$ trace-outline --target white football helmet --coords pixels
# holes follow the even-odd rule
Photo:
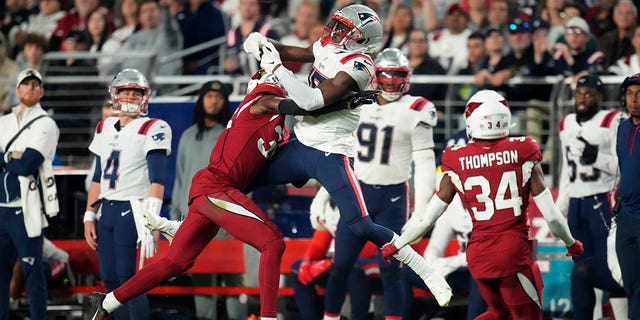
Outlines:
[[[467,135],[471,138],[488,140],[508,137],[511,126],[511,114],[509,105],[505,98],[494,90],[481,90],[472,96],[467,103],[465,108],[466,128]]]
[[[331,21],[324,27],[324,33],[320,39],[322,46],[331,45],[343,51],[371,53],[377,49],[380,43],[383,32],[383,28],[380,19],[375,11],[364,5],[351,5],[336,11],[331,17]]]
[[[388,101],[394,101],[398,99],[409,90],[410,84],[410,79],[412,71],[408,60],[402,52],[395,48],[387,48],[378,54],[375,60],[375,77],[378,87],[381,91],[381,96]]]
[[[256,87],[260,84],[265,83],[269,83],[274,84],[281,87],[278,79],[276,75],[272,73],[269,73],[263,69],[261,69],[253,75],[251,79],[247,84],[247,93],[251,92]]]
[[[148,105],[150,94],[150,88],[149,83],[144,75],[136,69],[125,69],[116,74],[109,88],[109,92],[112,100],[112,110],[117,114],[140,115],[144,116],[148,114]],[[143,94],[142,103],[138,104],[128,102],[120,101],[118,94],[121,89],[134,89],[141,90]]]

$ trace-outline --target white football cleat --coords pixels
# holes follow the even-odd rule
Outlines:
[[[444,307],[448,306],[451,300],[452,296],[452,290],[442,275],[438,270],[434,268],[430,268],[428,273],[424,275],[419,275],[434,296],[440,306]]]

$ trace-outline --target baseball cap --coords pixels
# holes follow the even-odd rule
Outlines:
[[[577,82],[576,87],[585,87],[592,88],[597,90],[601,93],[604,93],[604,87],[603,83],[597,75],[589,74],[579,78]]]
[[[590,33],[590,29],[588,24],[587,23],[583,18],[579,17],[573,17],[566,23],[565,27],[568,29],[573,28],[577,28],[581,30],[586,33]]]
[[[33,78],[37,79],[42,85],[43,81],[43,77],[37,70],[29,68],[20,72],[17,77],[16,88],[26,80]]]
[[[508,26],[509,32],[513,34],[514,33],[527,32],[531,32],[532,28],[531,27],[531,23],[519,17],[518,17],[514,19],[513,19],[511,23]]]
[[[466,10],[465,11],[459,3],[453,3],[448,7],[447,12],[448,15],[452,14],[452,13],[457,11],[461,13],[467,17],[468,18],[469,16]]]
[[[531,23],[533,31],[534,30],[544,29],[546,30],[550,29],[550,25],[548,22],[541,18],[537,16],[535,17],[534,17]]]
[[[226,100],[227,99],[229,95],[229,93],[226,85],[219,81],[215,80],[213,81],[209,81],[203,84],[200,89],[199,92],[199,97],[203,97],[206,93],[213,91],[222,93],[222,94]]]

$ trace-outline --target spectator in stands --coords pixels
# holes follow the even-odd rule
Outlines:
[[[622,76],[626,76],[638,73],[640,73],[640,26],[635,26],[631,39],[631,43],[634,49],[634,53],[628,56],[623,57],[619,59],[616,63],[608,68],[608,71],[617,75]]]
[[[184,41],[184,48],[186,49],[207,41],[224,37],[228,28],[228,19],[216,5],[209,0],[189,0],[182,10],[176,15],[176,19],[180,27]],[[220,46],[215,46],[197,52],[184,57],[183,64],[184,74],[206,74],[210,66],[217,66],[219,63],[217,56],[219,52]]]
[[[409,35],[414,28],[413,19],[413,15],[410,7],[402,4],[391,7],[394,9],[389,14],[389,16],[385,24],[385,29],[381,43],[381,49],[390,48],[396,48],[401,50],[404,54],[408,54],[408,45]]]
[[[561,35],[564,34],[564,25],[566,13],[563,10],[564,0],[545,0],[539,2],[539,7],[536,14],[537,17],[548,24],[549,28],[547,41],[548,41],[549,48],[553,46]]]
[[[445,25],[445,21],[448,14],[448,8],[454,4],[459,4],[459,1],[455,0],[424,0],[420,1],[411,1],[414,7],[413,10],[416,15],[416,28],[422,28],[428,32],[433,32],[441,28]],[[417,5],[422,9],[420,10],[415,10]],[[399,2],[400,0],[394,0]],[[421,5],[417,4],[421,2]]]
[[[326,287],[332,263],[334,237],[340,215],[338,209],[324,188],[320,188],[312,201],[310,209],[310,217],[312,226],[316,229],[312,239],[303,256],[292,264],[287,280],[288,285],[293,288],[300,318],[304,320],[313,320],[320,319],[323,314],[323,298],[317,294],[316,286]],[[358,320],[369,319],[368,313],[371,297],[372,287],[381,289],[380,274],[376,258],[375,259],[377,248],[369,241],[362,250],[354,268],[350,272],[347,285],[351,304],[351,319]]]
[[[10,78],[16,82],[19,71],[29,68],[36,70],[40,70],[42,62],[42,58],[45,52],[47,43],[46,39],[39,34],[34,33],[30,33],[25,36],[22,50],[18,55],[16,61],[18,65],[15,72]],[[19,102],[18,98],[14,90],[9,90],[6,100],[10,106],[18,104]]]
[[[504,95],[507,89],[505,85],[506,80],[512,76],[508,69],[508,65],[503,60],[503,50],[506,41],[499,25],[490,25],[485,30],[485,47],[486,57],[480,70],[477,71],[474,75],[474,86],[479,89],[490,89],[498,91]],[[522,30],[521,32],[530,32],[527,30]]]
[[[472,1],[467,1],[469,17],[469,21],[468,26],[470,30],[476,31],[482,28],[487,25],[488,2],[484,0],[470,0]],[[496,1],[492,1],[492,3]]]
[[[65,16],[60,19],[49,41],[49,48],[53,51],[63,50],[63,43],[62,45],[63,40],[67,38],[67,34],[72,30],[85,30],[87,26],[88,18],[91,13],[96,10],[102,10],[109,18],[109,29],[113,30],[113,20],[110,11],[105,7],[100,5],[99,0],[74,0],[74,7],[69,10]]]
[[[486,39],[484,34],[480,32],[474,32],[469,37],[467,41],[467,51],[468,55],[467,66],[459,71],[457,75],[475,75],[482,70],[488,59],[485,43]],[[465,101],[475,93],[479,89],[471,84],[462,84],[456,86],[456,92],[460,101]]]
[[[302,47],[307,47],[318,39],[321,35],[323,26],[320,22],[319,5],[311,0],[304,0],[299,4],[294,17],[294,29],[292,34],[282,37],[281,42],[286,45],[292,45]],[[312,66],[310,63],[304,64],[300,63],[284,62],[284,66],[293,72],[307,75],[310,71]],[[312,33],[319,25],[321,33],[317,36],[313,35]]]
[[[594,288],[598,288],[608,292],[614,297],[624,297],[625,291],[613,278],[607,264],[607,239],[613,215],[610,195],[616,187],[619,176],[617,158],[615,153],[616,137],[622,117],[620,110],[601,110],[604,96],[604,85],[597,75],[585,75],[578,79],[575,91],[575,112],[565,116],[559,123],[559,134],[562,165],[559,191],[556,203],[559,210],[567,217],[569,229],[576,239],[584,243],[584,255],[575,258],[571,276],[571,294],[576,319],[593,319],[595,301]]]
[[[241,19],[239,26],[232,28],[227,34],[227,57],[224,63],[224,71],[228,74],[235,74],[254,75],[259,69],[259,62],[253,57],[242,50],[242,45],[246,37],[252,32],[258,32],[270,39],[279,40],[279,36],[272,30],[271,26],[263,21],[260,5],[258,0],[239,0],[238,12],[240,13]]]
[[[15,26],[10,30],[9,35],[10,42],[14,48],[21,49],[23,45],[25,36],[30,33],[36,33],[42,35],[48,40],[56,27],[59,20],[66,14],[61,8],[61,0],[42,0],[38,2],[39,10],[39,14],[30,15],[27,21]]]
[[[139,16],[140,30],[131,36],[122,49],[124,51],[131,51],[141,53],[151,53],[156,55],[156,62],[155,67],[152,73],[159,75],[178,75],[182,73],[182,59],[163,62],[157,59],[183,49],[183,39],[176,21],[170,14],[166,4],[161,5],[155,0],[142,0],[139,9]],[[146,66],[151,62],[147,59],[137,59],[126,59],[123,64],[124,67],[134,67],[139,69],[144,73],[151,73],[144,71]]]
[[[30,14],[29,10],[27,8],[25,0],[6,0],[5,7],[4,15],[0,21],[0,29],[3,35],[8,35],[10,30],[15,26],[27,21]]]
[[[409,35],[408,48],[408,53],[407,57],[411,66],[414,75],[444,75],[446,72],[439,63],[439,62],[430,56],[428,50],[427,36],[424,30],[418,29],[413,29]],[[431,100],[437,101],[445,99],[446,85],[417,83],[412,83],[409,90],[409,95],[421,96]]]
[[[135,31],[139,29],[138,19],[139,9],[139,0],[118,0],[116,3],[115,19],[117,28],[104,43],[102,47],[102,52],[105,54],[109,54],[117,52],[125,45]],[[119,71],[119,65],[114,57],[103,57],[98,60],[98,68],[100,75],[112,76]]]
[[[58,142],[59,130],[54,120],[48,116],[39,103],[44,94],[42,77],[38,71],[31,69],[21,71],[17,79],[18,84],[15,90],[20,102],[9,114],[0,117],[0,151],[0,178],[5,182],[0,185],[0,215],[4,221],[0,225],[0,246],[3,255],[0,261],[0,319],[9,319],[9,291],[11,274],[16,260],[20,261],[23,272],[23,276],[29,298],[30,320],[47,320],[46,312],[47,300],[47,287],[43,270],[43,238],[42,229],[49,225],[41,210],[43,206],[38,189],[30,191],[29,185],[43,177],[52,178],[52,163]],[[57,215],[57,210],[49,211],[49,205],[44,205],[49,216]],[[27,124],[30,129],[21,131]]]
[[[620,172],[620,180],[617,191],[616,198],[617,203],[614,212],[616,216],[617,229],[616,234],[616,250],[625,290],[627,294],[629,310],[631,319],[638,319],[640,315],[640,274],[637,269],[640,264],[640,183],[640,173],[638,164],[640,160],[640,143],[634,144],[638,136],[640,121],[640,74],[635,74],[626,78],[621,85],[620,95],[622,106],[629,113],[629,118],[622,121],[619,125],[616,142],[616,154],[618,158],[618,165]]]
[[[631,41],[637,18],[637,9],[634,3],[630,0],[620,0],[615,6],[613,12],[613,19],[617,29],[606,32],[597,38],[598,50],[602,52],[605,56],[605,67],[609,67],[622,57],[631,55],[634,50]]]
[[[590,30],[586,21],[579,17],[573,17],[566,23],[565,37],[567,44],[557,42],[553,48],[553,58],[555,61],[555,73],[564,75],[572,78],[574,83],[582,76],[588,74],[602,74],[605,69],[605,57],[603,53],[590,48],[587,45],[590,35]]]
[[[459,4],[455,3],[448,7],[446,22],[446,28],[429,33],[429,51],[430,55],[439,61],[442,67],[446,70],[448,74],[455,74],[466,65],[467,56],[466,49],[467,38],[471,34],[471,30],[467,28],[468,18],[468,14]]]
[[[89,52],[100,52],[104,44],[108,38],[110,33],[108,17],[103,10],[96,10],[90,14],[87,24],[87,29],[89,36]]]
[[[17,64],[11,59],[7,55],[8,47],[6,39],[3,34],[0,33],[0,78],[8,79],[12,79],[16,75],[17,71]],[[8,99],[9,93],[15,86],[12,87],[10,82],[0,84],[0,115],[1,115],[9,111],[11,106],[15,104],[10,104]]]
[[[506,33],[507,31],[507,26],[511,20],[511,2],[508,0],[494,0],[489,3],[489,6],[486,20],[488,26],[498,26],[500,30]]]
[[[578,8],[581,12],[580,16],[585,18],[588,22],[593,36],[598,37],[609,31],[616,29],[613,17],[613,7],[617,1],[611,1],[605,0],[603,1],[599,1],[593,6],[587,8],[586,13],[582,6],[578,3],[571,2],[565,6],[572,6]],[[571,15],[567,15],[567,20],[571,18]]]

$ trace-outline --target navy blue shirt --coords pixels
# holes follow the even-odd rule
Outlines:
[[[621,200],[620,210],[640,217],[640,125],[635,125],[630,118],[622,121],[618,129],[616,150],[620,172],[620,182],[617,195]]]

